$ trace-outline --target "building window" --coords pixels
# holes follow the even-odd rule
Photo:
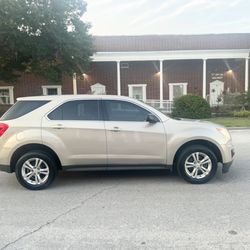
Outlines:
[[[97,84],[91,85],[91,93],[95,95],[105,95],[106,93],[106,86],[99,83],[95,83]]]
[[[46,86],[42,86],[43,95],[61,95],[62,93],[62,86],[58,85],[44,85]]]
[[[145,102],[146,102],[146,86],[148,85],[144,84],[130,84],[129,86],[128,84],[129,92],[129,97]]]
[[[129,63],[121,63],[121,69],[129,69]]]
[[[14,87],[12,86],[3,86],[5,87],[0,87],[0,104],[4,104],[8,105],[10,104],[14,104],[14,93],[13,91]]]
[[[187,94],[187,84],[189,83],[169,83],[169,100],[171,101],[175,100],[174,99]]]

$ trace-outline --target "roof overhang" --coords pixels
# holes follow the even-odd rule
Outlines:
[[[250,49],[239,49],[235,50],[191,50],[179,51],[181,50],[175,51],[147,51],[125,52],[96,52],[91,59],[95,62],[101,62],[124,61],[147,61],[170,60],[184,60],[207,59],[232,59],[249,58]]]

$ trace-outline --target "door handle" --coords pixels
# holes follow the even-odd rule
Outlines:
[[[120,132],[120,128],[118,127],[114,127],[114,128],[109,130],[109,131],[116,132]]]
[[[62,124],[58,124],[51,127],[54,129],[64,129],[63,125]]]

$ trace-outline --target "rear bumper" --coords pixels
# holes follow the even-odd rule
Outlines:
[[[11,173],[11,171],[10,166],[4,165],[0,165],[0,171],[7,172],[7,173]]]

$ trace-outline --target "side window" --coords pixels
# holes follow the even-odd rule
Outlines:
[[[48,115],[49,120],[99,120],[101,119],[100,114],[99,102],[96,100],[81,100],[79,101],[70,101],[61,105],[61,106],[57,108]]]
[[[111,121],[135,121],[139,122],[146,121],[147,115],[151,113],[150,112],[134,104],[124,101],[116,101],[110,100],[112,101],[104,101],[106,106],[107,116],[108,120]]]
[[[1,120],[10,120],[18,118],[23,116],[41,107],[49,102],[50,101],[18,101],[1,117]]]

